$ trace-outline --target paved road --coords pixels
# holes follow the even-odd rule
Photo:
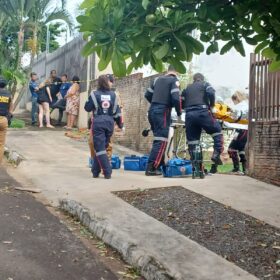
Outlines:
[[[98,260],[98,256],[87,250],[83,244],[54,216],[40,203],[31,196],[27,194],[13,190],[13,186],[20,186],[10,177],[9,177],[4,169],[0,167],[0,279],[3,280],[11,279],[16,280],[78,280],[114,280],[118,278]]]

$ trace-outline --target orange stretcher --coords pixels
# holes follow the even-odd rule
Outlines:
[[[241,124],[248,125],[248,121],[247,117],[246,119],[241,117],[237,119],[234,118],[232,109],[227,105],[225,104],[216,103],[215,106],[216,112],[214,113],[213,114],[216,119],[221,120],[225,122],[232,123],[236,123]]]

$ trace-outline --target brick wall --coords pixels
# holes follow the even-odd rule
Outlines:
[[[250,175],[258,179],[280,186],[280,121],[276,122],[264,123],[252,123],[251,134],[251,143],[249,149],[249,169]]]
[[[144,79],[142,73],[138,73],[116,80],[116,88],[120,95],[123,106],[123,111],[125,127],[125,133],[120,133],[116,132],[114,138],[114,142],[140,152],[145,153],[149,152],[152,144],[152,133],[150,133],[150,136],[146,138],[142,136],[142,132],[144,128],[149,128],[147,113],[149,106],[149,104],[144,97],[145,90],[150,86],[151,81],[159,75],[150,76]],[[96,88],[96,80],[92,84],[91,88]]]

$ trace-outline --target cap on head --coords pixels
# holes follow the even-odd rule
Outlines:
[[[7,85],[7,80],[0,76],[0,88],[5,88]]]
[[[199,81],[204,81],[205,78],[204,78],[203,74],[199,73],[195,73],[197,74],[194,74],[193,79],[194,82]]]
[[[114,75],[112,74],[108,74],[106,75],[108,79],[111,83],[114,83],[115,79],[114,80]]]

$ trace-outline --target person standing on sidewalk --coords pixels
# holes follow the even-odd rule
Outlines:
[[[37,104],[38,97],[38,93],[39,89],[37,81],[38,79],[37,74],[34,72],[33,71],[30,75],[29,89],[31,93],[32,107],[31,113],[32,125],[35,125],[37,121],[38,113],[38,102]]]
[[[98,90],[94,91],[90,94],[89,98],[84,107],[87,112],[93,112],[94,119],[93,132],[93,138],[95,154],[92,170],[93,176],[95,178],[99,177],[102,170],[106,180],[111,178],[112,170],[111,164],[108,157],[106,149],[108,148],[109,143],[114,131],[114,123],[116,122],[119,128],[123,128],[122,116],[121,112],[115,92],[111,91],[109,83],[109,79],[107,75],[103,75],[98,78]]]
[[[248,130],[237,129],[231,142],[228,149],[228,153],[233,163],[233,168],[232,172],[236,173],[240,172],[240,166],[239,161],[242,165],[242,171],[245,175],[246,169],[246,163],[247,161],[245,151],[245,147],[247,142]],[[234,104],[232,115],[236,119],[248,118],[248,111],[249,109],[248,98],[244,92],[236,91],[232,96],[232,100]]]
[[[0,165],[1,163],[3,158],[5,142],[6,138],[6,134],[8,126],[8,120],[12,113],[13,107],[12,102],[12,98],[11,93],[6,90],[5,88],[7,84],[7,81],[1,77],[0,78]]]
[[[180,90],[180,84],[177,76],[177,72],[174,67],[170,65],[167,74],[156,79],[152,83],[145,93],[145,97],[151,105],[148,113],[148,117],[154,137],[153,146],[151,150],[145,175],[148,176],[155,176],[162,175],[161,168],[165,166],[164,160],[164,156],[167,145],[171,120],[171,109],[175,107],[178,117],[180,117],[182,113],[181,107]]]
[[[211,167],[210,173],[217,173],[217,166],[223,164],[220,156],[224,149],[223,144],[223,135],[221,126],[217,120],[213,117],[213,113],[215,104],[215,89],[207,82],[205,82],[204,76],[200,73],[196,73],[193,77],[193,83],[187,86],[187,87],[182,93],[182,98],[184,102],[184,108],[186,112],[185,122],[186,126],[186,137],[188,142],[188,146],[191,159],[192,161],[194,156],[193,156],[196,146],[200,144],[200,140],[201,136],[203,130],[213,138],[214,144],[214,150],[211,159],[213,163]]]
[[[58,99],[57,94],[59,93],[62,82],[61,78],[58,77],[57,74],[56,70],[52,70],[50,73],[50,79],[49,77],[50,83],[50,89],[52,101],[50,104],[50,108],[52,108],[55,103],[56,103]]]
[[[62,82],[59,93],[57,95],[58,100],[53,104],[52,109],[52,113],[54,109],[58,109],[59,111],[59,116],[57,124],[58,125],[60,126],[62,122],[63,116],[63,112],[65,111],[66,107],[66,97],[67,93],[71,86],[71,84],[68,80],[67,74],[63,74],[61,77]]]

